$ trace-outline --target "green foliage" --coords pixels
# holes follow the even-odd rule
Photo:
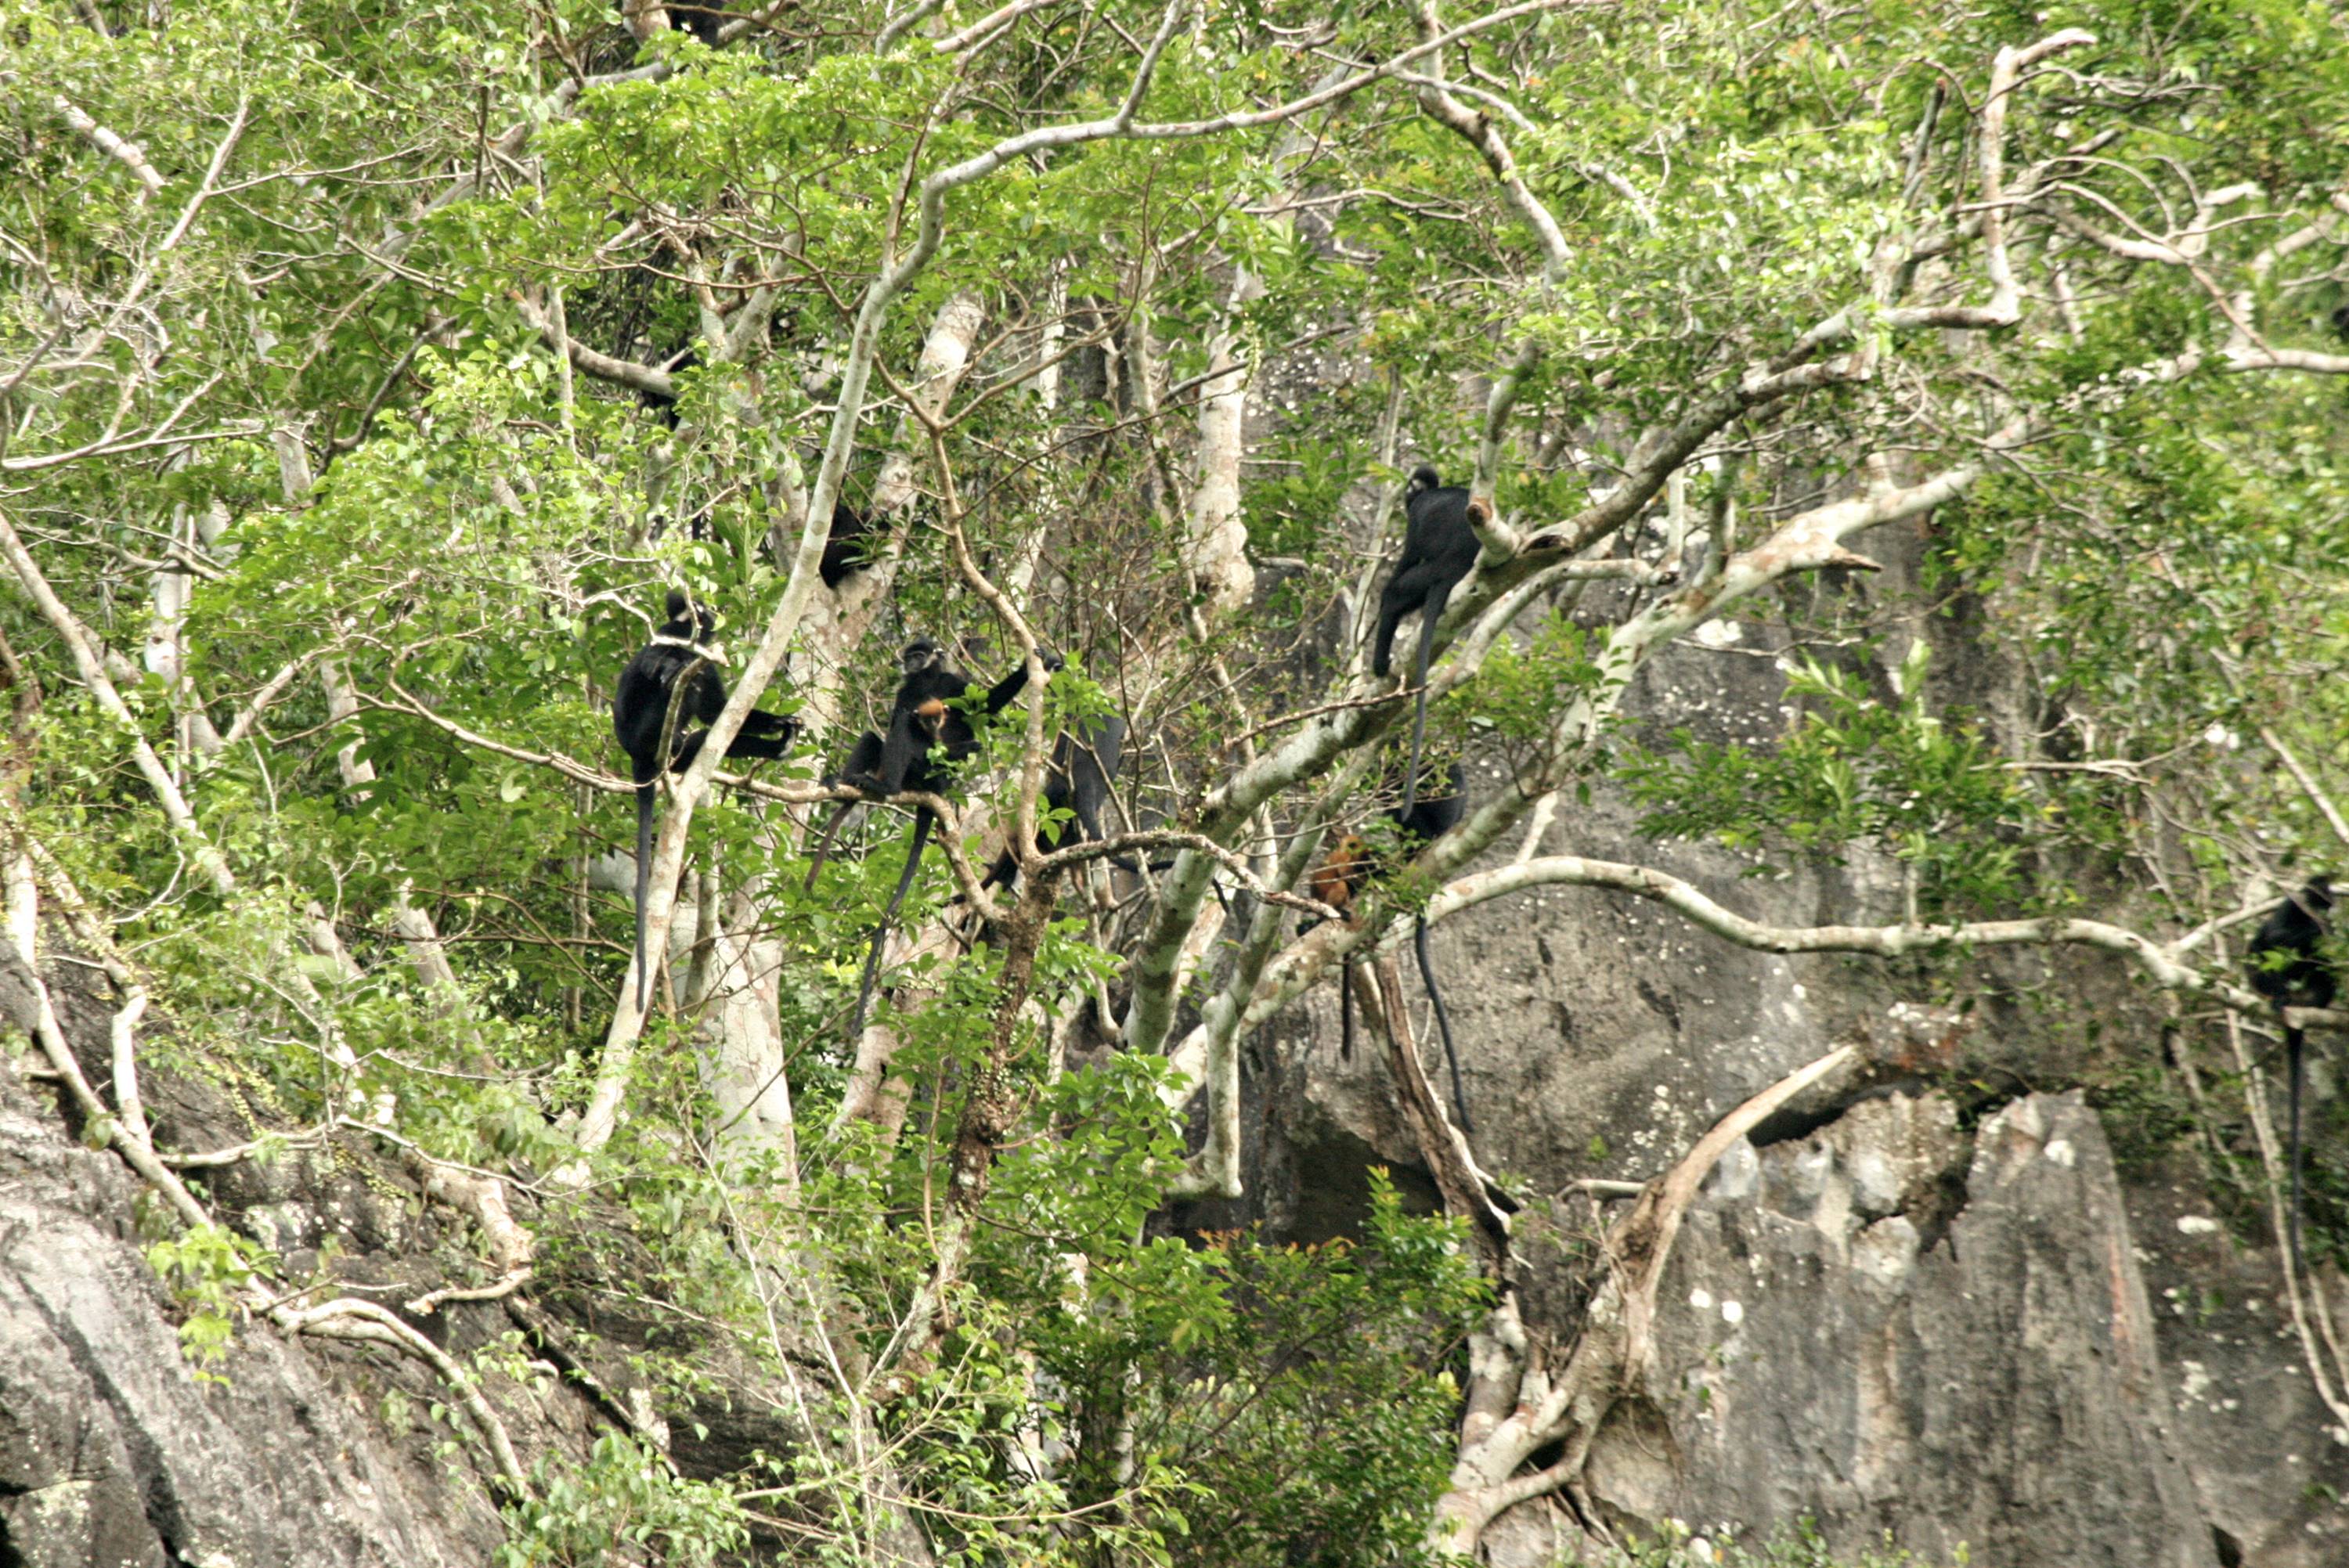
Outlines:
[[[1064,1398],[1030,1418],[1077,1438],[1128,1431],[1142,1487],[1133,1522],[1155,1535],[1147,1561],[1219,1565],[1423,1562],[1420,1536],[1452,1462],[1453,1350],[1489,1298],[1454,1222],[1404,1215],[1390,1182],[1378,1171],[1363,1243],[1306,1248],[1270,1244],[1244,1233],[1215,1238],[1195,1250],[1171,1240],[1123,1244],[1106,1233],[1089,1250],[1081,1277],[1046,1257],[1021,1284],[999,1276],[996,1299],[1034,1313],[1028,1342]],[[1116,1496],[1111,1445],[1083,1441],[1065,1483],[1078,1502]],[[1113,1559],[1106,1541],[1082,1562]]]
[[[2126,1173],[2137,1174],[2158,1169],[2162,1157],[2184,1144],[2197,1130],[2197,1117],[2182,1088],[2157,1059],[2137,1056],[2115,1066],[2090,1095],[2112,1148],[2116,1164]]]
[[[596,1439],[585,1461],[574,1465],[549,1458],[533,1468],[534,1497],[508,1504],[506,1513],[511,1533],[493,1555],[497,1568],[601,1568],[601,1564],[652,1560],[678,1568],[703,1568],[733,1559],[750,1544],[750,1520],[742,1504],[726,1486],[683,1479],[660,1455],[630,1438],[610,1432]]]
[[[155,1242],[147,1250],[148,1262],[170,1286],[185,1314],[178,1332],[182,1352],[199,1380],[223,1383],[229,1379],[211,1370],[225,1359],[233,1342],[235,1315],[239,1298],[273,1263],[266,1251],[254,1241],[216,1225],[190,1226],[178,1236]]]
[[[2045,896],[2028,874],[2028,852],[2048,812],[1962,712],[1939,717],[1929,707],[1925,678],[1930,649],[1921,639],[1912,644],[1888,701],[1878,700],[1859,676],[1805,658],[1788,671],[1789,696],[1811,701],[1769,750],[1702,742],[1681,732],[1676,755],[1630,749],[1621,774],[1646,811],[1640,830],[1652,837],[1709,835],[1739,849],[1836,857],[1848,844],[1870,844],[1914,869],[1920,913],[1930,919],[2026,905]]]
[[[1364,520],[1416,460],[1464,480],[1483,432],[1483,377],[1542,349],[1526,372],[1496,474],[1505,520],[1522,533],[1584,514],[1656,436],[1767,370],[1831,367],[1854,346],[1875,356],[1782,406],[1739,407],[1589,560],[1715,531],[1674,584],[1538,583],[1433,717],[1439,752],[1499,761],[1526,796],[1628,790],[1653,837],[1702,836],[1785,867],[1881,851],[1909,872],[1917,914],[2044,914],[2150,885],[2153,920],[2183,931],[2338,846],[2313,794],[2261,759],[2287,743],[2339,797],[2349,728],[2349,402],[2337,377],[2220,373],[2249,311],[2262,343],[2336,353],[2336,214],[2349,56],[2322,0],[1790,10],[1752,0],[1526,16],[1440,57],[1566,242],[1553,262],[1486,152],[1390,81],[1284,125],[1051,147],[1010,160],[941,207],[930,268],[874,323],[876,371],[845,486],[910,474],[895,576],[861,645],[802,643],[769,707],[822,718],[823,740],[755,771],[762,783],[809,781],[887,699],[890,646],[925,631],[992,675],[1010,643],[971,562],[1071,658],[1043,732],[1137,705],[1159,749],[1135,759],[1120,791],[1133,821],[1196,825],[1253,747],[1364,702],[1336,627],[1374,587]],[[633,799],[581,781],[616,765],[605,703],[667,584],[689,585],[740,653],[774,613],[791,568],[786,523],[843,397],[840,366],[865,290],[915,234],[910,183],[995,143],[1114,110],[1162,12],[1145,0],[1040,8],[960,57],[934,46],[953,8],[876,51],[876,8],[812,0],[763,17],[729,47],[628,36],[609,6],[262,7],[252,0],[0,0],[0,504],[62,599],[101,637],[128,729],[12,573],[0,574],[2,795],[134,953],[171,1024],[147,1059],[227,1086],[257,1122],[312,1126],[330,1114],[533,1182],[577,1161],[565,1118],[610,1061],[601,1039],[631,937],[598,862],[632,841]],[[654,1325],[636,1354],[666,1409],[760,1378],[810,1440],[716,1483],[617,1439],[542,1463],[505,1563],[710,1562],[746,1552],[753,1512],[786,1515],[811,1560],[860,1561],[874,1514],[916,1522],[958,1563],[1407,1563],[1421,1558],[1454,1440],[1462,1330],[1485,1304],[1460,1233],[1379,1184],[1358,1240],[1296,1249],[1256,1234],[1168,1234],[1169,1179],[1187,1154],[1166,1060],[1103,1044],[1086,1017],[1168,953],[1143,947],[1147,897],[1110,912],[1064,897],[1028,977],[999,941],[939,944],[897,975],[887,1128],[841,1112],[860,1044],[837,1037],[905,822],[870,811],[811,889],[801,821],[774,799],[723,790],[698,809],[687,903],[708,897],[748,954],[717,1005],[650,1023],[630,1060],[626,1121],[534,1221],[541,1274]],[[1865,587],[1797,574],[1738,605],[1790,655],[1770,743],[1627,738],[1619,633],[1819,501],[1962,463],[1983,474],[1930,513],[1858,540],[1893,569]],[[1171,36],[1143,120],[1212,120],[1314,91],[1338,59],[1390,60],[1420,39],[1409,7],[1339,6],[1309,46],[1278,6],[1196,6]],[[1921,303],[1981,304],[1981,91],[1998,49],[2077,22],[2102,40],[2009,95],[2006,175],[2062,181],[2010,204],[2025,317],[1968,332],[1910,329],[1898,313]],[[1197,480],[1186,441],[1217,345],[1251,373],[1241,511],[1259,594],[1220,624],[1199,615],[1184,512]],[[2148,1056],[2092,1086],[2132,1165],[2203,1147],[2230,1219],[2262,1224],[2261,1172],[2240,1125],[2202,1126]],[[220,1365],[236,1302],[266,1260],[248,1241],[202,1228],[159,1245],[199,1368]],[[711,1042],[754,1010],[781,1063],[792,1135],[745,1140]],[[933,430],[897,408],[940,306],[960,294],[985,308],[969,374]],[[2053,211],[2143,237],[2230,190],[2192,265],[2116,255]],[[239,876],[221,897],[160,810],[132,740],[145,741]],[[1624,1560],[1827,1568],[1814,1533],[1750,1548],[1674,1539]],[[956,1143],[976,1089],[1001,1094],[1011,1125],[988,1130],[992,1186],[957,1217]],[[958,1217],[968,1225],[934,1359],[908,1326]],[[161,589],[190,592],[178,682],[142,665]],[[651,365],[693,350],[666,419],[592,356]],[[1001,813],[1019,727],[999,725],[962,781]],[[2312,1162],[2312,1244],[2349,1216],[2349,1173]],[[1276,836],[1322,807],[1328,772],[1250,813]],[[455,991],[428,990],[402,912],[429,913]],[[955,887],[935,853],[914,887],[909,923],[951,912]],[[1985,458],[1984,436],[2018,415],[2028,442]],[[1849,311],[1850,344],[1805,340]]]
[[[1494,647],[1473,692],[1431,710],[1431,726],[1464,707],[1480,740],[1491,745],[1520,778],[1537,777],[1574,747],[1575,726],[1560,721],[1578,710],[1588,711],[1604,676],[1583,630],[1560,614],[1540,624],[1523,643],[1506,642]]]

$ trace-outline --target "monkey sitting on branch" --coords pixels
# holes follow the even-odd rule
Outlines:
[[[1044,780],[1040,800],[1046,813],[1069,813],[1071,819],[1047,841],[1047,833],[1040,828],[1035,845],[1040,852],[1050,853],[1078,842],[1100,842],[1105,838],[1100,812],[1109,798],[1122,765],[1126,723],[1113,715],[1058,738]],[[1016,848],[1008,843],[981,882],[982,888],[1011,885],[1018,879],[1020,857]]]
[[[937,642],[920,636],[906,645],[899,655],[903,676],[894,699],[885,735],[867,731],[859,739],[839,776],[839,782],[876,799],[905,792],[939,793],[950,780],[953,769],[977,754],[978,744],[968,697],[982,689],[970,677],[953,668]],[[926,806],[916,809],[901,877],[874,932],[847,1037],[859,1038],[876,983],[885,939],[915,878],[936,814]],[[976,706],[978,717],[993,718],[1025,689],[1029,675],[1024,659],[1007,676],[982,693]],[[853,803],[843,801],[825,829],[812,856],[808,882],[812,883],[834,833]],[[1047,651],[1040,655],[1048,673],[1063,667],[1059,655]]]
[[[688,722],[706,727],[717,719],[728,698],[719,670],[725,657],[711,639],[716,616],[707,606],[694,606],[685,592],[671,590],[666,599],[667,622],[622,670],[612,711],[616,735],[628,757],[636,790],[636,1006],[641,1013],[647,1002],[650,967],[645,943],[654,800],[657,779],[663,771],[682,772],[692,765],[707,740],[707,727],[683,732]],[[799,727],[797,719],[753,709],[725,751],[730,758],[778,758],[785,755]]]
[[[1361,834],[1349,832],[1340,836],[1309,877],[1309,890],[1316,899],[1336,909],[1351,924],[1356,896],[1381,870],[1381,856]],[[1412,799],[1388,812],[1404,853],[1413,854],[1455,826],[1465,817],[1464,770],[1456,760],[1445,769],[1445,792],[1423,799],[1409,790]],[[1464,1092],[1446,1008],[1433,972],[1423,913],[1414,913],[1413,944],[1416,960],[1432,1004],[1447,1059],[1454,1104],[1463,1134],[1475,1131],[1464,1103]],[[1341,1059],[1351,1059],[1353,1039],[1350,963],[1340,968]]]
[[[1401,622],[1416,610],[1421,621],[1413,683],[1417,689],[1412,741],[1401,814],[1408,817],[1416,803],[1426,716],[1426,680],[1436,629],[1453,590],[1473,572],[1483,548],[1475,528],[1491,519],[1489,506],[1463,487],[1444,487],[1433,467],[1421,464],[1411,476],[1405,497],[1407,525],[1403,552],[1381,591],[1372,651],[1372,673],[1382,679],[1391,674],[1392,644]]]

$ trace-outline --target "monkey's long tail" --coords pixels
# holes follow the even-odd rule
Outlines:
[[[637,824],[635,887],[635,941],[637,988],[636,1004],[640,1016],[646,1012],[648,999],[649,970],[647,943],[649,867],[653,841],[653,819],[656,788],[653,782],[639,783],[636,789],[636,815]]]
[[[1351,985],[1352,966],[1350,961],[1341,960],[1340,986],[1341,1027],[1340,1061],[1351,1061],[1354,1045],[1354,1024]]]
[[[980,883],[981,890],[986,891],[999,885],[1008,889],[1016,882],[1019,872],[1019,857],[1016,848],[1008,842]],[[1050,846],[1053,851],[1060,849],[1069,835],[1064,834]]]
[[[1403,799],[1398,820],[1409,817],[1415,804],[1423,745],[1427,704],[1427,679],[1435,632],[1449,595],[1448,590],[1430,594],[1422,608],[1422,625],[1413,682],[1417,689],[1411,750],[1403,791]]]
[[[822,832],[811,854],[809,870],[803,884],[802,892],[812,892],[840,826],[855,802],[843,800],[839,803],[830,820]]]
[[[1463,1134],[1474,1134],[1474,1127],[1465,1107],[1462,1078],[1444,1004],[1435,979],[1427,940],[1427,926],[1423,918],[1414,917],[1414,948],[1423,984],[1429,995],[1446,1056],[1454,1103]]]
[[[2290,1263],[2295,1270],[2302,1264],[2302,1106],[2303,1078],[2304,1034],[2300,1028],[2286,1028],[2288,1089],[2289,1232]]]
[[[859,1040],[876,985],[882,954],[887,934],[914,880],[929,830],[932,813],[926,808],[918,809],[909,841],[905,868],[891,900],[874,931],[861,984],[860,993],[847,1037],[853,1047]]]

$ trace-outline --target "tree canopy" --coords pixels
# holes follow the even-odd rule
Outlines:
[[[260,7],[244,0],[4,0],[0,30],[0,675],[14,707],[1,794],[18,947],[38,911],[128,998],[109,1087],[84,1105],[189,1226],[160,1264],[267,1308],[278,1326],[417,1346],[347,1297],[292,1298],[257,1241],[211,1225],[202,1170],[162,1161],[136,1095],[139,1056],[240,1086],[278,1139],[378,1143],[478,1227],[482,1290],[592,1276],[616,1224],[652,1271],[630,1286],[751,1357],[804,1441],[719,1479],[681,1476],[642,1431],[524,1474],[478,1397],[460,1420],[512,1523],[512,1562],[704,1561],[757,1545],[851,1561],[1431,1563],[1574,1471],[1626,1368],[1679,1214],[1720,1148],[1849,1051],[1761,1084],[1608,1233],[1512,1182],[1429,1088],[1393,969],[1418,921],[1540,920],[1536,888],[1658,902],[1714,943],[1909,959],[1954,1004],[1983,952],[2018,945],[2130,976],[2203,1066],[2149,1092],[2210,1139],[2247,1228],[2282,1212],[2262,1010],[2240,965],[2249,923],[2344,852],[2341,589],[2349,559],[2349,51],[2322,0],[1985,7],[1572,1],[1306,7],[1172,0],[851,3]],[[1348,968],[1445,1212],[1421,1214],[1382,1182],[1357,1240],[1306,1249],[1171,1225],[1168,1204],[1241,1190],[1241,1043]],[[1371,676],[1364,645],[1417,462],[1485,501],[1478,564],[1442,616],[1427,691],[1432,765],[1471,764],[1465,820],[1425,845],[1380,826],[1403,789],[1413,682]],[[634,793],[610,730],[610,690],[673,586],[718,613],[731,698],[694,765],[664,783],[646,917],[658,964],[648,1013],[631,982]],[[949,798],[866,802],[832,779],[923,634],[983,683],[1024,662],[1031,679]],[[1650,865],[1558,851],[1594,797],[1630,804],[1648,841],[1712,840],[1769,873],[1820,861],[1881,868],[1899,896],[1796,928]],[[1129,736],[1102,841],[1061,834],[1040,802],[1055,738],[1110,716]],[[1590,1325],[1559,1340],[1522,1321],[1520,1236],[1539,1222],[1588,1278]],[[879,1016],[844,1037],[867,944],[922,804],[946,820],[886,957]],[[2349,1247],[2349,1167],[2320,1151],[2307,1177],[2312,1255]],[[1344,920],[1310,892],[1326,846],[1361,827],[1379,867]],[[1659,681],[1740,694],[1760,658],[1775,690],[1750,710],[1660,719]],[[723,757],[751,706],[795,715],[806,741],[780,763]],[[847,571],[820,571],[840,503],[872,522]],[[2302,1323],[2313,1377],[2344,1420],[2344,1372]],[[853,826],[819,869],[810,851],[838,801]],[[2101,1091],[2156,1071],[2145,1039]],[[1008,841],[1016,884],[978,876]]]

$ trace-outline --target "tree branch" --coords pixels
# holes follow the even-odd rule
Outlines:
[[[216,892],[224,896],[235,892],[236,882],[222,854],[203,831],[171,774],[144,736],[136,718],[108,675],[98,640],[57,594],[4,511],[0,513],[0,553],[69,652],[86,686],[129,745],[137,767],[161,806],[170,823]]]
[[[2241,1011],[2266,1012],[2269,1005],[2252,991],[2186,965],[2173,949],[2114,923],[2077,918],[2050,918],[1925,924],[1780,926],[1756,922],[1730,911],[1684,880],[1641,866],[1568,856],[1550,856],[1473,874],[1452,883],[1429,902],[1430,922],[1503,895],[1547,884],[1601,887],[1630,892],[1672,908],[1703,928],[1744,948],[1773,953],[1857,952],[1889,957],[1954,947],[2068,944],[2091,946],[2127,957],[2163,988],[2209,995]]]
[[[88,1128],[103,1132],[106,1140],[191,1226],[209,1226],[212,1219],[178,1175],[161,1163],[151,1146],[125,1115],[118,1115],[105,1105],[87,1079],[66,1038],[48,990],[33,965],[31,954],[20,952],[14,939],[0,936],[0,1011],[40,1047],[58,1078],[65,1083]],[[15,858],[9,874],[30,881],[31,860]]]
[[[1526,183],[1505,139],[1490,117],[1469,109],[1452,95],[1443,77],[1441,54],[1436,54],[1427,76],[1419,78],[1418,100],[1428,114],[1466,140],[1483,159],[1507,200],[1534,231],[1545,256],[1545,280],[1556,284],[1563,280],[1573,258],[1554,215]],[[1442,41],[1444,36],[1434,0],[1422,0],[1419,9],[1423,38]]]
[[[362,1299],[345,1297],[305,1310],[281,1305],[268,1314],[272,1321],[287,1332],[313,1334],[324,1337],[385,1345],[412,1356],[434,1368],[450,1388],[483,1438],[501,1478],[516,1496],[528,1498],[533,1492],[503,1423],[483,1396],[477,1380],[437,1346],[387,1308]]]
[[[129,140],[113,132],[60,94],[51,98],[51,108],[75,130],[100,150],[125,166],[139,179],[146,197],[161,193],[166,180],[149,162],[140,145]],[[0,73],[0,80],[13,80],[13,73]]]
[[[666,369],[605,355],[568,335],[554,319],[518,291],[509,295],[524,323],[582,373],[611,384],[626,387],[652,397],[673,400],[677,395],[675,379]]]

